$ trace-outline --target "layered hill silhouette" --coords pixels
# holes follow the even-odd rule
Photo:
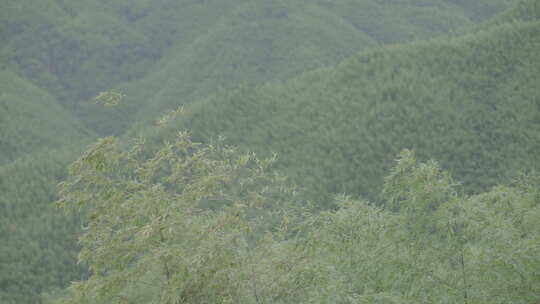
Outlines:
[[[60,212],[52,202],[58,198],[58,183],[65,178],[67,166],[84,148],[80,146],[68,146],[57,149],[46,149],[20,157],[14,161],[0,166],[0,237],[2,244],[0,252],[0,260],[4,261],[1,266],[0,283],[0,303],[41,303],[40,293],[45,291],[49,292],[66,284],[71,281],[79,280],[87,274],[88,270],[75,262],[78,252],[77,233],[82,227],[77,217],[67,217]]]
[[[23,155],[45,149],[57,148],[67,144],[80,143],[93,137],[93,132],[88,130],[84,125],[69,112],[56,102],[45,90],[41,89],[14,73],[5,70],[0,72],[0,164],[10,162]]]
[[[277,79],[284,80],[321,66],[332,65],[362,50],[382,45],[417,39],[423,39],[471,26],[483,17],[472,13],[476,9],[449,1],[430,1],[426,3],[407,1],[400,3],[383,3],[379,1],[282,1],[276,0],[260,2],[237,0],[223,1],[192,1],[182,5],[170,5],[164,6],[180,15],[175,21],[168,19],[171,13],[149,8],[136,22],[140,24],[153,24],[163,14],[165,20],[160,22],[163,31],[174,27],[185,35],[173,34],[179,37],[165,52],[159,62],[140,80],[119,85],[118,89],[127,93],[125,104],[114,111],[105,112],[92,106],[87,106],[81,111],[91,125],[102,134],[121,133],[135,124],[149,125],[160,113],[196,100],[220,90],[244,84],[251,85]],[[484,18],[509,4],[502,1],[497,3],[491,1]]]
[[[57,101],[44,90],[14,73],[0,70],[0,237],[2,244],[0,255],[2,262],[0,280],[0,303],[36,303],[40,292],[54,286],[61,286],[68,281],[81,278],[86,270],[75,263],[77,251],[75,232],[80,228],[75,219],[62,216],[51,202],[57,198],[57,184],[66,176],[66,167],[95,137],[94,133],[86,128],[74,115],[61,106]]]
[[[65,177],[67,166],[97,134],[148,135],[158,146],[180,128],[191,130],[196,139],[205,141],[222,134],[239,147],[266,155],[278,152],[281,169],[307,190],[308,196],[327,206],[325,199],[338,192],[373,197],[396,152],[405,147],[415,149],[421,158],[434,157],[466,183],[468,191],[477,191],[511,176],[515,170],[534,164],[539,142],[538,109],[538,1],[523,1],[516,7],[477,27],[473,26],[519,1],[493,0],[471,1],[447,0],[417,1],[345,1],[152,0],[93,1],[29,0],[0,5],[0,236],[0,259],[11,265],[0,272],[0,303],[41,303],[40,294],[84,276],[84,269],[76,265],[74,241],[80,226],[76,218],[63,218],[51,203],[56,199],[56,184]],[[117,108],[104,108],[91,102],[93,95],[111,88],[124,92],[128,97]],[[151,127],[162,112],[184,105],[186,112],[164,129]],[[420,41],[453,31],[471,31],[467,34]]]
[[[10,69],[40,87],[46,90],[70,109],[74,109],[78,101],[95,95],[97,91],[109,88],[112,84],[135,77],[147,68],[149,62],[159,56],[159,49],[146,47],[150,43],[143,33],[132,27],[116,14],[114,10],[98,2],[44,0],[44,1],[27,0],[2,5],[0,16],[1,27],[0,36],[2,43],[0,50],[1,65]]]
[[[540,146],[540,126],[538,118],[540,54],[540,26],[537,1],[526,1],[489,28],[458,37],[447,37],[374,50],[351,57],[335,67],[324,68],[281,83],[276,82],[255,87],[246,87],[217,94],[186,108],[186,114],[180,116],[169,130],[189,129],[197,140],[208,140],[222,133],[232,144],[266,155],[275,152],[280,156],[280,167],[316,198],[338,193],[375,197],[383,175],[394,156],[403,148],[413,148],[421,157],[437,159],[464,183],[466,190],[473,192],[482,190],[510,177],[520,169],[537,165]],[[167,130],[161,130],[153,135],[157,143],[169,136]]]

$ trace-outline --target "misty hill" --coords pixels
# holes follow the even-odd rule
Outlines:
[[[425,39],[443,33],[472,26],[476,22],[509,5],[510,1],[500,1],[473,8],[449,1],[432,1],[424,2],[410,1],[386,3],[371,0],[355,1],[282,1],[276,0],[259,2],[237,0],[213,1],[189,1],[181,5],[162,4],[152,5],[139,14],[141,19],[135,22],[143,25],[158,24],[162,27],[155,31],[155,36],[160,37],[174,27],[178,32],[169,34],[178,38],[165,50],[161,59],[141,80],[122,84],[117,87],[128,94],[124,105],[111,114],[84,103],[81,113],[85,120],[102,134],[118,133],[134,124],[149,124],[162,112],[199,99],[224,88],[231,88],[242,84],[251,85],[277,79],[287,79],[317,67],[334,64],[366,48],[416,39]],[[160,16],[164,16],[165,21],[160,21]],[[477,14],[467,15],[476,10]],[[176,19],[168,18],[176,14]],[[166,13],[161,7],[168,8]]]
[[[529,164],[538,142],[537,98],[538,69],[537,2],[530,1],[486,24],[472,35],[399,45],[457,30],[464,31],[514,4],[516,0],[344,1],[150,0],[84,1],[26,0],[0,4],[0,244],[0,260],[4,261],[0,275],[0,303],[41,303],[41,291],[50,291],[84,275],[84,269],[76,265],[75,240],[81,224],[75,219],[62,217],[51,203],[57,198],[56,185],[66,176],[65,168],[94,136],[94,131],[104,134],[128,132],[128,137],[142,130],[160,144],[175,127],[191,129],[197,138],[206,140],[223,133],[238,146],[266,154],[278,151],[282,168],[315,196],[327,197],[336,192],[372,195],[396,151],[405,146],[415,148],[421,157],[435,156],[446,166],[452,166],[473,190],[492,184],[515,169]],[[99,108],[87,100],[101,91],[111,88],[123,90],[128,96],[117,110]],[[163,112],[185,104],[188,112],[168,130],[160,131],[147,127]],[[326,68],[303,74],[322,65]]]
[[[87,144],[95,138],[94,134],[44,90],[39,88],[12,72],[0,70],[0,238],[2,245],[0,251],[0,260],[5,261],[0,268],[0,303],[36,303],[36,298],[43,289],[48,289],[52,286],[61,286],[71,280],[79,279],[85,272],[84,268],[75,264],[77,250],[75,232],[80,228],[76,221],[59,214],[52,202],[57,198],[57,185],[66,175],[66,167]]]
[[[47,92],[37,87],[14,73],[5,70],[0,72],[0,164],[8,162],[28,153],[48,148],[56,148],[67,144],[78,143],[93,137],[93,133],[85,128],[82,123],[75,118],[55,101]]]
[[[522,0],[515,5],[510,9],[504,11],[496,17],[491,19],[485,23],[487,27],[488,26],[501,23],[515,21],[532,21],[537,20],[540,13],[540,4],[538,1],[526,0]]]
[[[285,79],[314,68],[335,63],[363,49],[378,45],[432,37],[450,31],[467,28],[512,5],[517,0],[477,1],[473,4],[467,2],[446,0],[386,2],[370,0],[355,1],[299,0],[294,1],[200,0],[177,1],[171,0],[129,0],[88,2],[51,0],[27,0],[3,4],[0,10],[0,66],[12,71],[46,91],[69,110],[75,112],[86,124],[102,134],[120,133],[135,122],[153,120],[154,116],[173,107],[201,98],[220,89],[247,83],[259,83],[275,79]],[[127,107],[110,113],[85,101],[101,92],[116,87],[128,92]]]
[[[23,76],[61,100],[63,104],[72,108],[81,99],[95,95],[97,91],[108,88],[114,83],[127,80],[140,74],[159,53],[153,49],[144,47],[150,43],[146,37],[136,29],[129,26],[109,8],[97,2],[44,0],[28,0],[3,4],[0,13],[1,30],[0,35],[1,46],[0,51],[1,64]]]
[[[180,117],[169,130],[190,129],[196,139],[207,140],[220,134],[225,135],[231,143],[264,155],[274,152],[279,154],[283,171],[301,185],[306,186],[312,197],[325,197],[332,193],[346,193],[373,197],[378,191],[376,185],[382,184],[382,176],[395,155],[403,148],[413,148],[422,158],[435,158],[462,180],[467,190],[477,192],[513,176],[517,170],[538,164],[537,152],[540,147],[539,101],[540,89],[538,77],[540,69],[540,28],[539,15],[531,16],[531,12],[538,11],[538,1],[522,2],[534,10],[526,9],[527,19],[518,21],[519,11],[514,11],[513,21],[493,26],[475,33],[453,38],[446,37],[427,41],[394,46],[357,55],[334,67],[323,68],[283,83],[276,82],[255,87],[246,87],[217,94],[187,108],[187,113]],[[167,130],[154,132],[154,138],[158,142],[169,136]]]
[[[0,303],[40,303],[40,292],[49,291],[54,287],[60,287],[71,281],[82,279],[87,272],[83,265],[77,265],[76,260],[78,251],[77,234],[82,225],[76,217],[67,217],[60,213],[53,203],[58,197],[58,183],[66,177],[66,167],[85,146],[80,145],[76,147],[68,146],[58,149],[48,149],[23,156],[12,162],[0,166],[0,238],[2,245],[0,249],[0,260],[4,262],[0,266]]]

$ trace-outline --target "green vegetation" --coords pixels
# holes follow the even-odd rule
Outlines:
[[[63,286],[71,280],[80,279],[87,270],[73,263],[77,255],[76,233],[80,230],[76,220],[60,216],[51,204],[57,197],[57,184],[66,177],[66,167],[95,135],[43,90],[11,72],[0,70],[0,239],[2,244],[0,253],[0,303],[36,303],[41,291],[48,290],[53,286]]]
[[[110,88],[111,84],[126,80],[141,74],[159,53],[159,49],[148,48],[149,42],[144,35],[127,24],[104,5],[96,2],[49,0],[25,0],[2,5],[0,16],[1,27],[0,38],[3,42],[0,48],[0,58],[3,58],[2,65],[14,70],[59,99],[72,109],[81,98],[88,98],[101,90]]]
[[[534,303],[540,294],[539,259],[540,225],[539,176],[525,176],[509,187],[500,186],[489,192],[475,196],[461,195],[447,172],[441,171],[435,162],[417,163],[411,151],[403,150],[396,165],[386,178],[382,194],[384,208],[346,198],[338,199],[338,210],[316,214],[301,206],[283,179],[268,169],[271,162],[259,160],[251,154],[239,154],[232,148],[216,144],[207,146],[194,143],[182,132],[176,140],[146,159],[142,153],[143,148],[139,143],[124,153],[112,138],[104,138],[71,166],[71,178],[63,184],[60,205],[69,210],[86,210],[87,228],[81,239],[82,249],[80,259],[89,265],[93,274],[88,280],[73,284],[65,303],[375,303]]]
[[[0,164],[15,160],[16,158],[40,149],[60,147],[69,143],[81,143],[86,139],[92,138],[92,132],[85,129],[81,122],[74,118],[43,90],[31,84],[13,73],[6,71],[0,71]]]
[[[537,20],[540,13],[540,4],[536,1],[525,0],[519,2],[512,8],[507,10],[500,14],[495,18],[493,18],[485,24],[489,26],[494,24],[518,20],[527,21]]]
[[[43,291],[48,291],[53,287],[62,287],[74,280],[82,279],[88,273],[85,268],[74,263],[79,249],[76,236],[80,231],[80,224],[77,217],[66,217],[61,215],[51,202],[58,199],[57,183],[66,178],[66,167],[82,149],[70,147],[61,149],[53,149],[29,154],[10,163],[0,167],[0,237],[2,245],[0,251],[0,303],[39,303],[39,294]]]
[[[274,152],[280,155],[280,168],[316,198],[326,200],[334,193],[346,193],[374,198],[395,154],[405,148],[415,149],[422,159],[434,158],[463,181],[468,191],[475,192],[483,191],[513,175],[521,168],[537,165],[540,146],[540,130],[538,105],[540,93],[537,76],[540,69],[540,22],[538,18],[506,23],[473,34],[394,46],[359,54],[334,67],[324,68],[283,83],[274,83],[222,92],[185,108],[186,112],[169,130],[147,131],[158,143],[176,128],[189,128],[197,140],[207,140],[219,134],[225,135],[231,143],[264,156]]]
[[[105,303],[499,303],[536,303],[539,299],[539,177],[534,172],[518,175],[523,168],[538,168],[540,145],[540,52],[540,3],[536,0],[294,0],[119,0],[111,1],[23,0],[0,3],[0,304]],[[410,150],[404,150],[392,170],[393,157],[404,149],[413,149],[421,160],[436,159],[441,162],[418,163]],[[98,136],[118,135],[101,139],[73,163],[68,177],[67,166]],[[60,205],[75,212],[66,217],[51,203],[60,199]],[[464,182],[459,186],[450,175]]]
[[[136,121],[146,127],[162,112],[194,101],[214,92],[244,84],[253,85],[276,79],[285,80],[311,69],[336,63],[359,51],[379,45],[426,38],[473,25],[472,20],[465,16],[461,5],[439,1],[423,4],[416,1],[406,1],[402,3],[383,3],[379,1],[342,1],[338,4],[330,1],[281,1],[276,0],[257,3],[246,1],[236,1],[238,5],[228,5],[235,8],[220,13],[218,20],[196,39],[174,45],[159,64],[160,68],[140,80],[125,87],[128,96],[124,107],[115,117],[121,119],[108,119],[108,125],[115,122],[108,130],[122,129]]]
[[[81,118],[86,124],[102,135],[116,134],[127,129],[136,121],[151,121],[156,114],[215,92],[222,87],[233,87],[243,83],[259,83],[272,79],[283,79],[322,65],[335,63],[365,48],[378,44],[402,42],[416,38],[428,38],[441,33],[468,27],[507,7],[517,0],[509,1],[478,0],[476,5],[443,0],[386,2],[372,0],[335,2],[323,0],[270,1],[222,0],[188,0],[179,2],[175,0],[137,0],[103,1],[25,0],[3,5],[0,14],[0,66],[15,72],[46,91]],[[116,110],[111,114],[84,102],[98,93],[115,87],[129,90],[126,109]]]
[[[65,168],[95,135],[43,90],[11,72],[1,70],[0,75],[0,239],[2,244],[0,253],[0,303],[37,303],[40,291],[48,290],[53,286],[62,286],[74,279],[80,279],[86,270],[74,263],[77,253],[76,237],[79,227],[76,220],[61,216],[51,204],[57,197],[57,184],[67,176]]]
[[[165,146],[151,158],[144,158],[140,143],[135,144],[128,152],[121,151],[113,138],[102,139],[70,167],[71,178],[62,186],[62,198],[59,202],[60,206],[73,210],[86,210],[86,229],[81,239],[82,249],[79,259],[89,265],[93,274],[87,282],[73,284],[75,296],[69,303],[82,303],[95,298],[96,303],[107,303],[115,301],[169,303],[179,302],[218,303],[227,298],[233,300],[237,292],[247,291],[252,273],[237,270],[247,264],[255,266],[260,259],[259,245],[277,236],[287,225],[281,218],[294,218],[292,212],[283,213],[285,204],[294,204],[294,190],[286,185],[286,180],[268,169],[273,160],[259,160],[251,154],[240,154],[233,148],[218,144],[206,146],[191,142],[185,133],[180,133],[175,141]],[[264,233],[268,230],[275,231],[271,236]]]

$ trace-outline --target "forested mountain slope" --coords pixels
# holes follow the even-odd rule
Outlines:
[[[26,0],[1,4],[0,15],[0,51],[1,65],[17,72],[62,101],[64,105],[74,108],[79,100],[95,95],[97,91],[109,88],[114,83],[134,78],[147,68],[152,59],[159,56],[159,49],[147,47],[150,43],[144,35],[127,24],[109,8],[97,2],[48,0]]]
[[[287,172],[316,196],[336,192],[372,195],[371,189],[397,149],[403,146],[417,148],[421,156],[439,156],[445,165],[457,155],[444,150],[454,142],[446,137],[421,141],[422,131],[409,140],[396,130],[411,117],[388,114],[388,107],[419,107],[422,119],[446,103],[423,109],[422,98],[442,98],[453,91],[457,99],[462,97],[462,112],[467,113],[471,95],[482,101],[474,113],[455,117],[451,122],[468,121],[464,128],[465,142],[478,143],[475,135],[467,131],[484,107],[484,91],[494,90],[491,96],[506,96],[518,101],[504,107],[499,117],[508,124],[513,119],[516,123],[501,131],[507,139],[489,163],[475,156],[480,162],[471,167],[469,158],[456,167],[470,181],[483,168],[514,148],[516,156],[503,159],[487,176],[506,175],[506,170],[529,162],[528,151],[511,145],[527,141],[524,149],[535,150],[537,110],[527,97],[537,96],[537,66],[530,54],[517,57],[536,46],[537,37],[532,34],[537,14],[529,17],[530,23],[507,25],[480,34],[450,41],[441,40],[377,50],[380,46],[433,37],[439,34],[467,28],[511,6],[516,0],[343,1],[309,0],[284,1],[212,0],[122,0],[108,1],[25,0],[0,2],[0,244],[0,274],[0,303],[41,303],[40,292],[63,286],[86,273],[75,262],[75,235],[81,226],[76,219],[63,219],[50,203],[56,199],[56,185],[66,175],[65,168],[95,135],[128,132],[130,137],[157,119],[159,113],[194,102],[176,126],[193,130],[198,139],[206,139],[223,133],[243,148],[266,152],[277,151]],[[118,108],[103,108],[88,101],[99,92],[112,88],[124,91],[128,96]],[[508,51],[510,63],[502,65],[509,77],[491,78],[492,69],[497,69]],[[371,48],[368,54],[355,56],[336,67],[330,66],[357,52]],[[435,86],[453,82],[455,87],[435,92],[429,81]],[[325,65],[330,67],[296,78],[301,72]],[[164,131],[153,138],[160,145],[168,136]],[[500,43],[517,43],[510,52],[494,40],[500,39]],[[461,89],[466,87],[470,86],[483,88],[464,94]],[[285,83],[258,85],[263,82],[291,79]],[[492,55],[482,60],[484,54],[470,55],[478,50]],[[407,76],[420,70],[417,82]],[[472,184],[492,184],[489,180],[475,180]],[[240,85],[246,87],[236,90],[222,90]],[[400,80],[390,87],[392,77]],[[200,98],[220,92],[209,99]],[[452,63],[456,70],[449,74]],[[498,105],[500,97],[492,102]]]
[[[118,133],[133,124],[135,120],[151,120],[153,115],[226,87],[236,86],[242,83],[258,83],[272,79],[282,79],[322,65],[335,63],[347,56],[370,46],[431,37],[438,34],[468,27],[508,7],[517,0],[477,1],[473,3],[446,0],[386,2],[370,0],[355,1],[297,0],[293,1],[201,0],[178,1],[170,0],[130,0],[89,2],[54,0],[26,0],[0,4],[0,66],[6,67],[43,89],[81,117],[85,123],[103,134]],[[115,87],[129,91],[128,107],[111,114],[84,101],[102,91]],[[145,76],[144,80],[133,82]]]
[[[0,241],[2,245],[0,251],[0,303],[40,303],[39,294],[43,291],[51,292],[51,288],[64,286],[68,282],[82,279],[87,272],[85,266],[75,264],[78,248],[76,235],[81,226],[76,217],[62,216],[51,202],[57,199],[58,183],[66,177],[66,167],[83,148],[80,143],[75,147],[69,147],[44,150],[26,155],[0,167]]]
[[[283,170],[316,197],[325,197],[332,193],[346,193],[374,197],[393,156],[403,148],[412,148],[423,158],[428,157],[437,159],[458,177],[470,191],[480,191],[511,176],[520,168],[537,165],[540,146],[539,100],[540,44],[540,23],[537,15],[532,17],[527,9],[527,21],[514,21],[491,27],[485,30],[455,38],[443,38],[374,50],[351,58],[337,66],[318,70],[284,83],[275,83],[232,90],[211,97],[188,108],[171,129],[184,128],[192,131],[195,139],[206,140],[222,133],[235,145],[266,155],[272,152],[278,152]],[[153,135],[158,142],[169,136],[166,131],[160,131]],[[523,3],[536,8],[536,0]]]
[[[55,101],[47,92],[37,87],[14,73],[4,70],[0,74],[0,165],[32,152],[47,148],[55,148],[68,144],[79,143],[94,136],[92,132],[87,130],[80,121],[75,118]]]
[[[176,11],[186,21],[176,25],[178,39],[164,52],[165,56],[160,61],[142,80],[117,86],[128,95],[124,104],[110,114],[90,106],[81,111],[88,121],[103,134],[116,133],[142,121],[147,124],[154,120],[156,115],[225,88],[235,87],[241,84],[254,84],[276,79],[286,79],[314,68],[335,63],[361,50],[379,45],[432,37],[439,34],[473,25],[478,20],[466,14],[475,10],[455,3],[444,1],[384,3],[370,0],[356,1],[286,1],[276,0],[260,2],[236,0],[197,2],[165,6],[171,11]],[[484,5],[484,18],[507,6],[512,1],[499,1]],[[159,18],[150,5],[139,18],[149,21]],[[163,31],[173,27],[173,21],[168,21],[169,11],[162,26]]]
[[[79,226],[74,224],[74,220],[59,215],[57,209],[50,203],[57,198],[57,185],[66,175],[66,167],[84,147],[95,138],[94,134],[44,90],[39,88],[12,72],[4,70],[0,72],[0,243],[0,303],[36,303],[40,292],[53,286],[60,286],[70,280],[79,279],[86,270],[74,263],[77,252],[75,232]]]
[[[263,5],[244,4],[240,6],[231,15],[224,17],[204,35],[189,45],[181,45],[173,49],[174,54],[159,71],[132,85],[126,90],[127,94],[126,103],[137,111],[136,120],[147,118],[155,119],[161,112],[195,100],[222,88],[232,87],[244,83],[254,84],[274,79],[289,78],[301,72],[335,62],[346,57],[363,48],[375,45],[375,41],[338,17],[311,4],[275,3],[278,1],[271,1]]]
[[[491,19],[484,24],[487,26],[507,22],[520,20],[523,21],[530,21],[537,20],[540,13],[540,4],[538,1],[526,0],[519,2],[514,6],[510,9],[506,10],[500,14],[496,17]]]

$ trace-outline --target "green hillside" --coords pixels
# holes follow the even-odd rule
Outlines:
[[[513,9],[518,0],[409,0],[391,1],[369,0],[182,0],[121,0],[109,1],[24,0],[0,2],[0,304],[43,303],[42,293],[49,294],[88,274],[85,265],[76,265],[77,246],[76,237],[82,225],[77,217],[63,217],[51,203],[58,198],[57,184],[66,177],[66,167],[97,135],[123,134],[127,139],[140,134],[149,135],[149,147],[156,148],[180,129],[192,130],[195,140],[207,141],[222,134],[241,149],[255,151],[264,157],[276,152],[280,155],[277,167],[308,191],[301,192],[326,206],[335,192],[375,198],[394,157],[402,148],[414,148],[421,159],[433,157],[462,181],[468,191],[476,192],[512,176],[517,169],[540,163],[539,90],[539,1],[522,1]],[[90,98],[110,88],[128,96],[116,108],[97,105]],[[163,112],[185,105],[186,112],[164,129],[151,127]],[[456,37],[455,32],[470,34]]]
[[[223,10],[212,25],[206,22],[206,18],[211,18],[210,8],[214,6],[214,0],[206,3],[207,11],[202,12],[201,22],[209,26],[193,40],[191,32],[173,45],[153,70],[141,80],[120,86],[127,94],[125,105],[110,115],[99,110],[88,119],[100,121],[95,124],[101,133],[111,133],[142,122],[147,125],[160,113],[201,98],[224,88],[230,88],[242,84],[251,85],[277,79],[287,79],[314,68],[336,63],[357,52],[377,45],[429,38],[439,34],[472,26],[476,20],[471,19],[460,4],[442,1],[385,3],[378,1],[287,1],[273,0],[259,3],[251,1],[229,1],[228,10]],[[503,1],[496,5],[490,5],[491,10],[504,8]],[[187,5],[185,9],[192,10],[195,5]]]
[[[66,167],[75,157],[96,135],[89,131],[70,113],[56,102],[48,93],[15,74],[4,70],[0,72],[0,240],[2,244],[0,251],[0,276],[0,303],[37,303],[41,290],[49,290],[51,286],[64,286],[72,280],[81,278],[86,270],[74,263],[77,253],[76,236],[79,226],[76,221],[59,215],[55,207],[51,203],[57,198],[57,185],[67,174]]]
[[[512,21],[516,20],[529,21],[537,20],[540,13],[540,3],[537,1],[528,0],[524,0],[517,3],[510,9],[504,11],[500,14],[494,18],[491,19],[485,24],[490,25]]]
[[[0,167],[0,238],[2,245],[0,249],[0,283],[0,303],[39,303],[41,291],[50,291],[52,287],[61,287],[86,276],[87,270],[82,266],[75,263],[78,250],[76,234],[80,231],[80,224],[76,218],[62,216],[51,202],[57,199],[57,184],[67,176],[66,167],[82,149],[82,147],[69,147],[60,149],[53,149],[32,153]]]
[[[92,132],[86,130],[82,124],[63,108],[45,91],[31,84],[14,73],[5,70],[0,72],[0,164],[11,161],[25,154],[45,148],[55,148],[71,143],[81,143],[85,139],[93,137]]]
[[[135,77],[145,70],[151,60],[159,55],[159,50],[145,47],[150,43],[144,35],[131,27],[116,16],[112,10],[95,2],[47,0],[43,1],[29,0],[3,4],[0,13],[1,28],[0,37],[2,44],[0,48],[0,56],[2,64],[19,73],[61,100],[67,106],[73,108],[80,99],[95,95],[97,91],[109,88],[112,84]]]
[[[332,64],[369,46],[433,37],[438,34],[471,26],[510,6],[516,0],[478,1],[473,5],[464,2],[447,0],[384,2],[372,0],[353,1],[299,0],[294,1],[200,0],[177,1],[171,0],[132,0],[87,2],[55,0],[27,0],[0,5],[0,66],[7,67],[46,91],[69,109],[76,112],[86,124],[102,134],[120,133],[135,122],[152,120],[156,114],[214,92],[223,87],[236,86],[243,83],[259,83],[273,79],[283,79],[322,65]],[[82,101],[114,87],[129,91],[129,106],[111,114]]]
[[[498,13],[503,9],[511,7],[520,2],[521,1],[505,0],[481,1],[455,0],[444,0],[445,3],[456,6],[460,7],[465,15],[473,20],[480,22],[492,17]]]
[[[444,38],[375,50],[355,56],[334,67],[324,68],[283,83],[273,83],[255,87],[246,87],[218,94],[187,108],[187,113],[180,117],[170,130],[178,128],[192,130],[195,139],[204,140],[223,134],[235,145],[266,155],[273,151],[279,154],[283,170],[299,184],[307,187],[314,197],[326,197],[332,193],[345,193],[374,197],[393,156],[404,148],[415,149],[421,158],[435,158],[461,180],[469,191],[479,191],[504,180],[521,168],[538,164],[538,150],[540,146],[539,102],[540,40],[540,23],[537,16],[524,21],[507,23],[458,38]],[[158,131],[154,136],[157,142],[169,136],[166,131]]]
[[[126,103],[135,108],[137,120],[148,118],[154,119],[162,112],[205,96],[219,89],[236,86],[242,83],[256,84],[273,79],[289,78],[304,71],[335,62],[348,56],[360,49],[375,45],[375,41],[338,17],[312,5],[268,2],[272,4],[261,5],[247,4],[241,6],[230,15],[222,18],[220,22],[191,44],[186,46],[182,45],[172,50],[171,57],[159,71],[128,87]]]
[[[79,225],[73,220],[59,215],[55,207],[51,204],[57,197],[57,185],[66,175],[66,165],[96,136],[45,91],[39,88],[12,72],[3,69],[0,73],[0,240],[2,244],[0,251],[0,281],[0,303],[37,303],[41,290],[49,290],[51,286],[64,286],[72,280],[81,278],[85,270],[74,262],[77,254],[76,235]]]

